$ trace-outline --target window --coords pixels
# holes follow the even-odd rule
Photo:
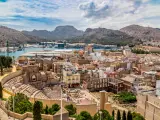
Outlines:
[[[36,81],[36,76],[34,75],[33,74],[32,79],[33,82]]]

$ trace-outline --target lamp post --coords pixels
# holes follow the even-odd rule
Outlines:
[[[101,120],[102,111],[99,111],[100,116],[100,120]]]
[[[62,120],[62,93],[63,95],[62,91],[63,93],[62,88],[62,83],[61,85],[61,116],[60,120]]]
[[[16,88],[14,86],[12,87],[13,95],[13,113],[15,110],[15,98],[14,93]],[[13,119],[14,120],[15,120],[14,116]]]
[[[62,105],[63,107],[62,102],[62,100],[63,96],[62,98],[63,94],[63,89],[64,83],[62,82],[60,83],[61,91],[61,111],[60,120],[62,120]]]

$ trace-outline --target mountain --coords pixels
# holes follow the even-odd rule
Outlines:
[[[152,40],[160,40],[160,29],[156,28],[147,27],[143,27],[138,25],[131,25],[123,28],[119,30],[114,30],[103,28],[97,28],[91,29],[93,28],[87,28],[84,32],[76,29],[75,27],[67,25],[68,26],[60,26],[56,27],[54,31],[40,30],[26,31],[22,31],[22,32],[12,29],[2,26],[0,26],[0,41],[4,41],[4,42],[8,40],[9,42],[16,43],[35,42],[45,41],[60,40],[67,40],[67,41],[72,43],[81,42],[89,43],[108,44],[122,44],[120,45],[133,44],[131,43],[138,44],[143,42],[141,41]]]
[[[103,28],[97,28],[93,29],[91,28],[87,28],[83,35],[84,36],[74,38],[69,40],[69,42],[81,42],[90,43],[94,42],[92,43],[105,44],[121,44],[121,45],[133,43],[137,43],[141,42],[139,40],[134,38],[135,37],[130,37],[132,36],[128,35],[125,33],[118,30],[114,30]]]
[[[83,31],[77,30],[75,27],[71,26],[58,26],[58,28],[57,26],[53,32],[54,36],[58,39],[65,39],[74,37],[81,36],[83,35]]]
[[[35,30],[28,32],[30,31],[23,31],[24,34],[35,36],[39,36],[39,37],[48,39],[53,40],[60,40],[65,39],[69,42],[73,42],[71,43],[78,42],[82,42],[89,43],[94,42],[92,43],[109,44],[128,44],[132,42],[139,41],[133,37],[130,36],[123,32],[116,30],[112,30],[104,28],[97,28],[93,29],[91,28],[87,28],[85,32],[78,30],[72,26],[66,25],[68,26],[60,26],[56,27],[54,31],[39,30]]]
[[[67,25],[68,26],[60,26],[56,27],[54,31],[39,30],[27,31],[22,31],[23,33],[28,35],[37,36],[41,38],[49,39],[53,40],[62,39],[60,40],[65,39],[66,39],[74,37],[81,36],[83,35],[83,31],[77,30],[75,27]]]
[[[4,26],[0,26],[0,41],[4,43],[7,41],[9,41],[9,43],[14,43],[15,44],[29,42],[33,42],[44,41],[44,39],[41,39],[37,37],[29,35],[25,35],[21,32],[10,28]]]
[[[124,32],[129,35],[139,39],[143,41],[154,40],[160,40],[160,29],[148,27],[144,27],[137,25],[131,25],[126,27],[125,27],[119,30],[123,32]]]
[[[23,34],[26,35],[36,36],[40,38],[49,39],[51,38],[52,34],[52,32],[45,30],[34,30],[32,31],[22,31]]]
[[[16,30],[12,29],[2,26],[0,26],[0,41],[3,41],[4,42],[8,40],[8,41],[13,43],[20,42],[21,43],[25,41],[29,41],[31,40],[22,33]]]

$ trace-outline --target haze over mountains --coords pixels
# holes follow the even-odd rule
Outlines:
[[[87,28],[84,32],[80,30],[77,30],[75,27],[67,25],[68,26],[59,26],[54,29],[56,30],[51,31],[43,30],[23,31],[19,31],[2,26],[0,28],[0,41],[7,41],[7,40],[12,43],[17,43],[17,42],[21,43],[28,42],[50,41],[55,40],[66,40],[69,42],[82,42],[89,43],[94,42],[92,43],[107,44],[120,44],[139,43],[140,41],[153,40],[160,40],[160,30],[155,28],[148,27],[144,27],[137,25],[131,25],[123,28],[119,30],[114,30],[103,28],[97,28],[91,29],[93,28]]]

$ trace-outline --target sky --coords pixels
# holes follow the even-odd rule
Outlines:
[[[134,24],[150,27],[160,28],[160,0],[0,0],[0,25],[6,26],[12,28],[19,30],[30,30],[30,31],[35,29],[40,30],[50,30],[50,31],[54,30],[56,26],[71,25],[75,26],[77,29],[84,30],[87,28],[96,28],[98,27],[110,29],[119,29],[126,26]]]

